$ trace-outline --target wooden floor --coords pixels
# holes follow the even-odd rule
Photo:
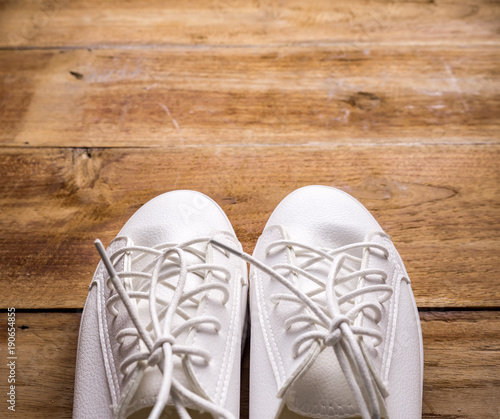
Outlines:
[[[0,331],[0,417],[39,418],[70,418],[72,409],[73,383],[79,321],[91,278],[99,259],[91,242],[97,237],[108,243],[137,208],[161,192],[177,189],[196,189],[214,198],[227,213],[246,251],[251,252],[270,213],[280,200],[299,186],[321,184],[338,187],[360,199],[392,237],[407,266],[420,312],[425,350],[424,418],[500,418],[500,2],[483,0],[363,1],[198,0],[194,1],[0,0],[0,299],[3,319]],[[15,414],[8,415],[5,392],[7,385],[7,307],[16,307],[17,401]],[[248,347],[243,367],[242,418],[248,417]]]

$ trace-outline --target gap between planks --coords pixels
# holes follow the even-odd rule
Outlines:
[[[152,50],[165,52],[171,50],[192,50],[229,49],[233,48],[240,49],[249,49],[288,48],[324,48],[345,49],[354,51],[365,48],[371,49],[376,47],[393,48],[403,48],[412,47],[433,49],[452,48],[463,50],[472,49],[495,48],[500,48],[500,40],[494,40],[468,41],[465,45],[463,41],[453,40],[430,41],[413,41],[369,42],[358,43],[348,42],[310,42],[255,44],[256,45],[240,44],[228,45],[206,44],[176,44],[165,43],[140,45],[122,44],[108,44],[104,43],[98,44],[74,45],[55,45],[39,46],[35,45],[17,46],[4,46],[0,45],[0,51],[67,51],[90,50],[97,51],[101,50],[146,51]]]

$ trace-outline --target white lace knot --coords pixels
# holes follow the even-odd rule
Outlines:
[[[329,331],[330,333],[324,340],[324,344],[327,346],[333,346],[340,342],[342,338],[342,332],[340,328],[341,324],[346,323],[349,327],[349,318],[344,315],[337,315],[333,320],[330,325]]]
[[[148,358],[147,357],[147,362],[148,366],[156,366],[163,358],[163,354],[162,350],[163,344],[167,343],[173,346],[175,342],[175,338],[171,335],[165,335],[159,337],[155,342],[151,352]]]

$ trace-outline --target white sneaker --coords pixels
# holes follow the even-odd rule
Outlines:
[[[176,191],[161,195],[147,203],[132,216],[105,252],[99,241],[97,245],[102,257],[91,284],[81,323],[76,370],[73,418],[144,418],[201,416],[200,411],[222,418],[239,418],[241,340],[245,317],[247,294],[247,271],[245,263],[239,258],[211,245],[209,241],[214,239],[234,248],[241,249],[230,223],[220,207],[205,195],[191,191]]]
[[[261,263],[250,271],[251,348],[250,385],[250,419],[299,418],[307,417],[320,418],[384,417],[409,419],[421,417],[423,354],[419,316],[405,268],[393,244],[369,212],[357,201],[342,191],[322,186],[310,186],[295,191],[281,202],[271,216],[255,248],[254,257]]]

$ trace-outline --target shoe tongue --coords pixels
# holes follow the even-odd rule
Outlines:
[[[306,417],[339,418],[359,417],[360,413],[357,403],[342,370],[332,347],[325,347],[310,363],[287,391],[285,399],[286,406],[290,411]],[[349,244],[364,242],[364,233],[350,227],[343,231],[335,225],[334,233],[323,227],[312,234],[295,231],[289,232],[291,240],[325,250],[333,250]],[[311,274],[320,279],[326,284],[333,262],[324,259],[305,269]],[[335,284],[335,290],[337,298],[355,290],[358,285],[358,281],[354,279],[345,282]],[[309,279],[299,275],[296,284],[302,292],[309,293],[318,289],[318,285]],[[354,271],[361,269],[361,263],[348,258],[336,277],[340,278]],[[300,251],[295,253],[295,263],[298,267],[311,259],[312,253],[304,254]],[[312,298],[318,305],[327,306],[326,293],[323,291]],[[348,301],[340,306],[341,313],[346,314],[353,306],[353,302]],[[352,256],[362,258],[362,249],[354,249],[345,253]]]
[[[172,253],[172,260],[166,260],[163,265],[160,271],[160,277],[156,285],[156,290],[155,290],[157,314],[160,318],[160,325],[163,332],[163,324],[162,307],[166,307],[161,301],[169,303],[173,298],[178,284],[180,280],[179,271],[178,254]],[[156,267],[156,261],[158,260],[156,256],[148,256],[139,260],[135,264],[132,260],[131,270],[135,272],[143,272],[152,274]],[[148,325],[151,323],[150,309],[150,303],[149,299],[135,299],[137,306],[140,318],[143,324]],[[186,278],[183,293],[191,291],[203,284],[205,278],[196,273],[188,272]],[[147,292],[149,295],[151,281],[150,278],[144,278],[144,280],[131,283],[129,289],[135,291]],[[194,302],[186,301],[181,306],[182,310],[191,318],[196,314],[198,307]],[[202,261],[198,256],[188,251],[182,251],[187,266],[201,263]],[[182,324],[184,320],[178,315],[174,315],[171,327],[171,331]],[[202,252],[205,252],[206,243],[200,243],[190,246]],[[160,278],[170,273],[172,275],[165,279]],[[156,338],[152,331],[150,334],[153,340]]]
[[[360,413],[356,401],[348,384],[332,347],[326,347],[312,360],[309,366],[291,386],[286,395],[286,406],[292,412],[309,417],[336,418],[345,418],[358,417]],[[332,263],[325,260],[307,269],[310,273],[326,282]],[[302,292],[310,292],[319,287],[309,279],[299,276],[297,282]],[[340,296],[356,289],[357,282],[353,280],[335,286],[336,291]],[[327,306],[326,295],[324,291],[312,298],[316,303],[323,306]],[[346,314],[353,306],[353,302],[346,302],[340,306],[341,314]],[[360,269],[360,264],[349,260],[345,263],[356,270]],[[295,262],[299,265],[310,258],[298,255]],[[340,269],[339,278],[351,272],[346,269]]]
[[[156,399],[163,377],[158,367],[147,367],[139,385],[132,399],[128,409],[130,413],[140,408],[151,407],[156,403]],[[164,325],[164,314],[160,308],[166,306],[159,301],[171,302],[180,276],[176,274],[161,282],[156,285],[157,312],[162,333]],[[148,326],[149,334],[154,342],[157,337],[152,329],[150,311],[150,304],[149,299],[135,299],[136,305],[142,325]],[[173,377],[190,391],[197,393],[187,376],[180,357],[173,355]],[[149,256],[131,264],[131,271],[152,273],[155,265],[150,266],[154,260],[154,256]],[[186,279],[183,293],[189,292],[203,284],[204,278],[194,273],[188,273]],[[182,303],[181,308],[189,318],[195,317],[199,306],[190,300]],[[146,278],[142,281],[137,281],[129,285],[129,290],[149,292],[150,279]],[[184,252],[188,266],[201,263],[201,259],[190,252]],[[175,313],[170,330],[171,332],[186,321]],[[176,337],[176,343],[182,345],[188,344],[188,330]],[[160,271],[163,275],[174,270],[178,271],[178,263]],[[206,242],[190,246],[205,253]],[[146,345],[141,340],[140,347],[142,352],[147,352]],[[167,283],[171,284],[171,286],[164,285]],[[170,399],[168,404],[172,405]],[[168,260],[164,265],[169,264]]]
[[[338,418],[344,418],[359,417],[361,413],[358,408],[356,401],[348,384],[334,352],[331,347],[326,347],[312,362],[310,366],[291,386],[286,395],[286,405],[289,410],[305,417]]]
[[[328,277],[335,261],[324,259],[305,269],[307,272],[325,283],[326,286]],[[335,295],[338,298],[356,289],[358,285],[358,281],[355,278],[347,281],[335,284]],[[337,275],[339,279],[361,268],[361,263],[351,259],[346,258],[343,263],[341,268]],[[301,291],[305,293],[309,293],[319,290],[319,286],[313,281],[299,274],[296,284]],[[312,298],[316,303],[322,306],[327,306],[326,295],[324,289],[318,294],[315,292]],[[312,253],[305,255],[298,253],[295,256],[295,262],[298,267],[310,260],[313,254]],[[345,314],[352,308],[353,304],[350,300],[340,306],[341,313]],[[361,254],[356,249],[347,253],[348,255]]]

